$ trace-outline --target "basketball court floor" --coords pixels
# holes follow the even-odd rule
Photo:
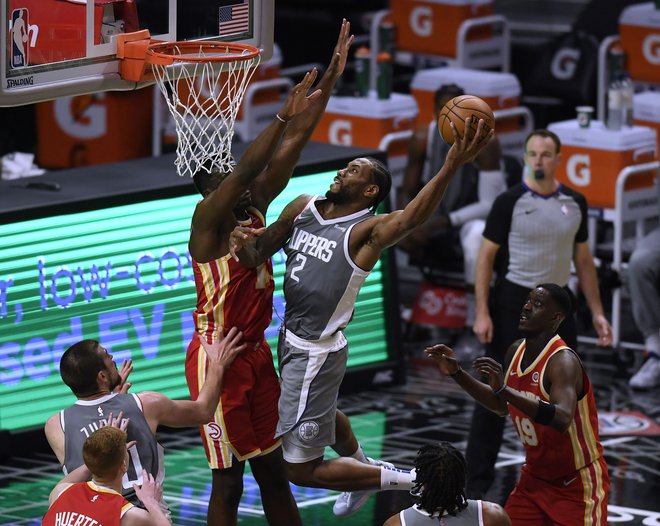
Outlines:
[[[601,436],[612,481],[609,503],[609,524],[660,526],[660,427],[656,423],[660,418],[660,388],[642,393],[628,390],[626,374],[618,372],[609,350],[583,349],[587,368],[596,388],[596,397],[601,415]],[[378,389],[340,398],[340,408],[349,415],[356,433],[368,455],[390,461],[401,467],[411,468],[417,449],[425,443],[446,439],[464,450],[473,404],[453,382],[441,376],[433,364],[422,357],[423,344],[409,344],[408,379],[405,385]],[[159,438],[166,449],[166,475],[164,494],[173,511],[173,522],[177,525],[204,525],[210,490],[210,477],[200,439],[195,430],[162,433]],[[57,480],[62,476],[53,454],[36,453],[28,457],[12,459],[11,464],[0,467],[0,523],[4,525],[38,525],[47,507],[48,494]],[[408,492],[387,491],[375,494],[355,516],[338,520],[331,512],[337,492],[292,486],[305,525],[381,525],[387,517],[412,503]],[[501,502],[516,479],[523,459],[523,453],[513,427],[507,424],[504,442],[497,465],[497,478],[488,499]],[[246,470],[245,489],[239,512],[239,525],[254,526],[266,524],[256,483]]]

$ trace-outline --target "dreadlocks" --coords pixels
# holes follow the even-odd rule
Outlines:
[[[448,442],[424,445],[418,452],[415,462],[416,475],[415,485],[410,492],[420,496],[419,506],[430,514],[438,513],[440,518],[446,512],[451,515],[455,515],[467,507],[467,499],[465,494],[466,472],[466,463],[462,454]]]

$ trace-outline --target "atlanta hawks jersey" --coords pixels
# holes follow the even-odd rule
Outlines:
[[[526,468],[531,475],[543,480],[552,480],[567,476],[593,463],[602,456],[603,448],[599,441],[598,420],[593,390],[589,379],[582,366],[584,396],[578,400],[573,421],[566,432],[560,432],[549,426],[536,423],[527,415],[512,405],[507,406],[516,430],[526,450]],[[522,370],[521,363],[525,352],[526,344],[524,340],[517,349],[507,371],[506,382],[508,386],[519,391],[531,399],[550,402],[550,394],[544,389],[543,381],[547,363],[555,353],[566,349],[573,352],[557,334],[548,343],[542,352],[526,370]]]
[[[152,474],[158,481],[164,477],[162,448],[158,444],[144,416],[139,396],[135,394],[117,394],[113,393],[94,400],[79,400],[72,406],[60,412],[60,422],[65,438],[64,472],[69,473],[83,464],[82,449],[85,441],[99,426],[99,422],[108,418],[111,412],[115,418],[122,412],[125,419],[130,419],[127,431],[128,441],[136,441],[129,451],[129,463],[128,470],[123,479],[123,495],[132,500],[136,499],[133,487],[134,482],[141,486],[143,469]]]
[[[84,482],[71,485],[62,492],[53,503],[43,518],[42,526],[61,526],[71,524],[94,526],[119,526],[122,517],[133,505],[114,490],[97,485],[92,482]]]
[[[288,331],[305,340],[318,340],[331,335],[344,328],[350,322],[357,296],[369,272],[358,267],[352,260],[349,254],[348,242],[352,228],[358,223],[370,217],[372,213],[366,209],[347,216],[331,219],[324,219],[315,205],[321,199],[316,195],[294,221],[292,235],[284,249],[287,257],[284,290],[286,305],[284,325]]]
[[[272,298],[274,287],[271,259],[254,269],[245,268],[228,254],[220,258],[206,263],[199,263],[193,259],[193,268],[197,293],[197,305],[193,315],[197,332],[209,343],[213,343],[215,331],[220,327],[229,330],[232,326],[242,330],[244,339],[249,342],[261,342],[272,318]],[[264,216],[256,209],[252,207],[248,208],[249,219],[238,223],[242,226],[259,228],[265,225]]]

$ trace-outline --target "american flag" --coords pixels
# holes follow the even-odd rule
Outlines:
[[[249,6],[247,2],[219,7],[219,37],[238,34],[247,32],[249,28],[248,24],[249,18]]]

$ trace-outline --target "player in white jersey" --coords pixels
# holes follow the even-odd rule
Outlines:
[[[460,138],[454,128],[455,141],[441,169],[405,208],[389,214],[372,215],[368,208],[375,209],[389,192],[391,177],[384,165],[375,159],[358,157],[338,172],[324,199],[302,195],[286,207],[276,222],[266,229],[235,228],[230,243],[232,253],[247,267],[257,266],[286,244],[287,266],[284,289],[287,307],[279,345],[281,385],[279,434],[283,434],[283,451],[290,480],[298,485],[334,489],[344,491],[333,508],[337,515],[348,515],[356,511],[370,493],[383,489],[411,489],[414,475],[377,464],[365,457],[345,415],[336,410],[337,394],[346,365],[347,347],[342,330],[350,320],[358,290],[386,247],[392,246],[429,218],[441,201],[447,185],[458,168],[475,157],[492,138],[493,133],[484,134],[481,120],[473,139]],[[324,460],[324,448],[329,445],[341,456],[337,459]]]

